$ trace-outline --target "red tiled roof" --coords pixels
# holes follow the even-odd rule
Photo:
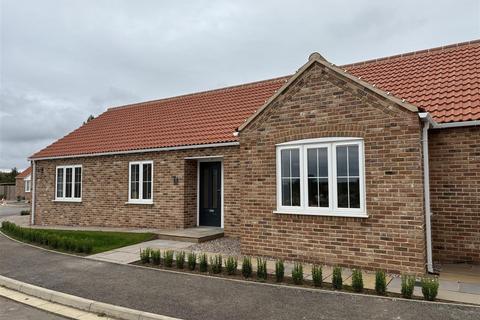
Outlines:
[[[25,178],[29,175],[30,175],[32,171],[32,167],[31,166],[29,167],[17,175],[16,178]]]
[[[434,120],[440,123],[480,120],[480,40],[468,42],[379,59],[343,66],[348,72],[386,91],[390,91],[395,96],[404,99],[410,103],[429,112]]]
[[[57,157],[184,146],[239,141],[232,133],[287,81],[290,76],[214,90],[109,109],[93,120],[35,154],[30,158]],[[434,120],[438,122],[450,122],[480,120],[480,40],[415,52],[343,66],[348,72],[370,83],[431,113]]]
[[[113,152],[160,148],[229,142],[235,142],[239,139],[233,135],[236,128],[257,109],[284,84],[288,77],[273,79],[220,89],[158,100],[109,109],[101,115],[59,140],[35,154],[30,158],[37,158]]]

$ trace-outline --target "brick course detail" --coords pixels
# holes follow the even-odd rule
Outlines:
[[[315,64],[301,76],[280,96],[240,133],[241,171],[241,212],[243,227],[241,247],[244,254],[272,256],[318,263],[370,269],[382,269],[393,272],[409,272],[421,274],[425,272],[425,248],[421,138],[421,126],[417,114],[405,110],[319,65]],[[275,145],[282,142],[321,137],[363,137],[365,146],[366,202],[368,218],[359,218],[312,216],[273,213],[276,208],[276,176]]]
[[[480,126],[475,127],[455,128],[436,130],[431,130],[429,136],[430,170],[432,225],[433,251],[434,260],[453,263],[458,262],[480,263]]]
[[[93,226],[163,228],[179,228],[194,227],[197,222],[197,161],[184,158],[202,156],[223,156],[224,166],[224,226],[226,235],[235,236],[239,234],[238,172],[239,162],[237,155],[239,147],[211,148],[105,156],[36,161],[36,201],[35,224],[42,225]],[[153,204],[128,204],[128,183],[129,161],[153,160]],[[83,165],[82,203],[55,202],[55,168],[59,165],[79,165]],[[173,183],[173,176],[179,177],[178,185]]]
[[[19,197],[24,198],[28,201],[31,201],[31,192],[25,192],[25,183],[24,178],[16,178],[15,187],[15,194],[17,198]]]
[[[426,258],[421,125],[418,114],[406,110],[369,90],[316,63],[302,74],[246,127],[239,134],[240,146],[208,148],[36,161],[35,224],[40,225],[100,226],[118,227],[177,228],[195,227],[197,221],[197,161],[191,157],[223,156],[224,192],[224,227],[226,236],[241,237],[242,254],[267,256],[325,264],[419,274],[424,274]],[[359,137],[364,139],[366,200],[367,218],[334,217],[276,213],[276,143],[322,137]],[[480,263],[480,127],[429,130],[430,170],[433,251],[435,261]],[[127,204],[129,161],[154,160],[153,204]],[[55,169],[57,165],[83,165],[82,203],[55,202]],[[177,185],[173,180],[174,176],[179,178]]]

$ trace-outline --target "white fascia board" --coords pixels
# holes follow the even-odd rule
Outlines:
[[[43,160],[60,159],[75,158],[90,157],[112,155],[117,155],[138,153],[157,152],[164,151],[168,151],[185,150],[192,149],[211,148],[218,147],[239,146],[239,141],[233,141],[235,142],[215,143],[209,144],[193,145],[174,147],[143,149],[135,150],[106,152],[100,153],[82,154],[63,156],[44,157],[36,158],[27,158],[30,160]]]
[[[480,120],[468,121],[453,122],[447,123],[437,123],[431,116],[428,112],[421,112],[417,114],[419,115],[419,116],[422,121],[427,121],[430,123],[431,129],[435,129],[454,128],[461,127],[476,126],[480,126]]]

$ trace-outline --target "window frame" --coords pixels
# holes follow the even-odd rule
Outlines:
[[[59,165],[61,166],[56,166],[55,171],[55,201],[64,202],[81,202],[83,194],[83,165]],[[72,170],[72,184],[71,197],[65,197],[66,191],[66,169],[69,168]],[[81,168],[80,180],[81,178],[80,185],[80,197],[75,197],[76,186],[75,173],[76,168]],[[58,197],[58,169],[62,169],[63,174],[62,197]]]
[[[24,192],[26,193],[30,193],[31,191],[31,175],[29,175],[25,178],[24,179]],[[27,187],[28,185],[28,189]]]
[[[303,153],[301,148],[297,146],[288,146],[284,147],[278,147],[276,155],[277,167],[277,209],[281,211],[297,212],[299,207],[295,206],[282,206],[282,195],[281,191],[282,187],[281,164],[281,151],[286,150],[290,150],[299,149],[299,158],[300,192],[300,207],[303,207],[304,204],[302,195],[304,194],[304,184],[302,183],[303,179],[304,173],[302,169]]]
[[[277,186],[276,184],[277,207],[274,213],[285,214],[293,214],[346,217],[359,217],[364,218],[368,217],[366,210],[365,181],[364,148],[363,138],[337,137],[330,138],[321,138],[292,141],[276,145],[276,174]],[[337,169],[336,146],[354,145],[358,146],[360,208],[338,208],[337,181]],[[328,162],[328,175],[329,203],[329,207],[310,207],[308,200],[308,149],[327,148]],[[282,206],[281,151],[287,149],[298,149],[300,162],[300,206]]]
[[[144,161],[129,161],[128,180],[128,199],[127,204],[153,204],[154,191],[154,165],[153,160],[148,160]],[[151,199],[143,199],[143,164],[151,164]],[[139,165],[139,191],[138,189],[139,195],[139,199],[131,199],[131,173],[133,165]]]

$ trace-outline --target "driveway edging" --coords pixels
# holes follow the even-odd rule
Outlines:
[[[63,305],[92,313],[101,314],[123,320],[180,320],[180,319],[127,308],[97,301],[83,298],[37,286],[6,277],[0,275],[0,286],[31,296],[51,302]]]

